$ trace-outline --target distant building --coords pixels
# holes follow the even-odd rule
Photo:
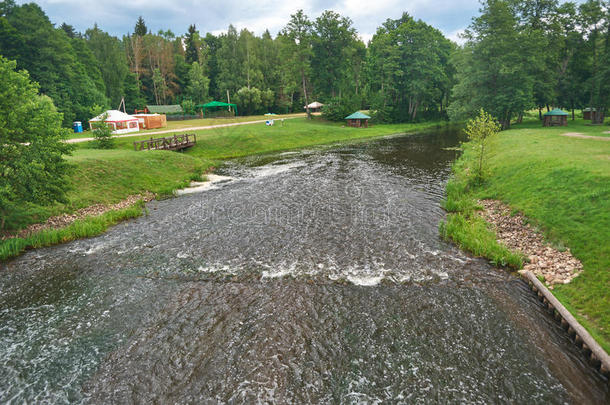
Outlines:
[[[583,109],[583,118],[586,120],[591,120],[596,117],[597,112],[595,108],[587,108]]]
[[[167,126],[166,118],[166,114],[144,114],[138,113],[133,115],[134,117],[138,119],[139,123],[140,129],[147,129],[162,128]]]
[[[368,127],[368,121],[371,117],[363,113],[358,111],[344,118],[347,120],[347,125],[351,127]]]

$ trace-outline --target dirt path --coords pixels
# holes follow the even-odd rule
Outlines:
[[[254,124],[267,122],[265,120],[256,120],[254,121],[238,122],[223,124],[219,124],[206,126],[190,127],[157,131],[149,132],[139,132],[113,136],[113,138],[119,138],[134,137],[151,135],[170,134],[168,133],[182,132],[200,130],[208,130],[212,129],[236,126]],[[85,138],[76,138],[67,140],[66,143],[77,143],[95,140],[92,136]],[[275,118],[271,115],[270,119],[278,120],[299,118],[305,115],[303,114],[297,114],[299,115],[281,116]]]
[[[571,132],[567,133],[561,134],[561,136],[571,137],[575,138],[586,139],[593,139],[606,141],[610,141],[610,137],[595,136],[587,135],[580,133]]]

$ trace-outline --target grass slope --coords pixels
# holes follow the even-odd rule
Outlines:
[[[71,189],[68,195],[71,207],[75,209],[97,203],[115,203],[129,195],[148,191],[162,195],[169,194],[174,190],[186,186],[191,179],[199,179],[202,172],[210,166],[209,162],[180,153],[165,151],[136,152],[131,150],[100,150],[84,149],[75,151],[69,159],[75,166],[75,170],[71,177]]]
[[[560,128],[541,128],[539,122],[522,124],[502,133],[490,142],[488,168],[490,177],[482,187],[472,188],[464,180],[470,154],[467,150],[455,167],[456,176],[448,187],[448,210],[466,213],[472,206],[472,198],[492,198],[502,200],[515,209],[522,212],[539,227],[549,241],[557,247],[567,246],[584,264],[584,272],[569,284],[555,287],[554,294],[583,324],[598,340],[610,352],[610,142],[599,140],[570,138],[559,135],[568,132],[576,132],[599,137],[610,128],[606,126],[588,126],[583,120],[569,121],[569,126]],[[459,243],[464,243],[456,232]]]

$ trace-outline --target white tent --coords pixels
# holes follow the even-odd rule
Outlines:
[[[308,108],[311,109],[317,109],[321,108],[324,104],[323,104],[319,102],[315,101],[306,106],[304,106],[304,109]]]
[[[139,131],[139,124],[138,118],[132,116],[120,111],[116,110],[109,110],[104,113],[99,115],[96,117],[89,120],[90,129],[93,129],[92,123],[98,122],[102,121],[104,114],[108,114],[104,121],[112,130],[112,134],[121,134],[126,133],[135,132]]]

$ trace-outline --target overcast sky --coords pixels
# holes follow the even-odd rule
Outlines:
[[[58,27],[63,21],[72,25],[81,32],[92,26],[96,22],[104,30],[114,35],[121,36],[132,31],[138,16],[142,15],[149,29],[154,31],[171,29],[177,36],[185,33],[189,24],[195,24],[201,33],[210,32],[217,34],[226,30],[230,23],[239,29],[246,28],[260,35],[267,28],[274,36],[287,22],[291,14],[301,8],[312,20],[328,8],[352,19],[358,32],[365,42],[372,37],[377,27],[388,18],[397,18],[405,11],[439,29],[452,40],[457,40],[457,34],[469,25],[472,17],[478,14],[480,3],[476,0],[313,0],[259,0],[255,1],[237,0],[179,0],[175,2],[168,0],[41,0],[36,1]],[[18,1],[18,3],[25,3],[30,1]]]

